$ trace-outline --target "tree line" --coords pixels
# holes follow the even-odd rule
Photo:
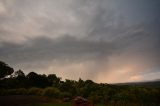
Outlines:
[[[81,96],[86,98],[94,102],[95,103],[122,103],[120,104],[127,103],[131,103],[152,104],[159,105],[160,103],[159,101],[160,97],[160,88],[138,86],[120,85],[113,85],[105,83],[96,83],[91,80],[85,80],[79,79],[78,81],[67,79],[64,81],[59,77],[56,76],[56,74],[51,74],[47,75],[43,74],[38,74],[35,72],[31,72],[26,75],[25,74],[22,70],[14,71],[14,69],[5,63],[1,61],[0,62],[0,95],[31,95],[42,96],[46,96],[54,98],[59,99],[69,98],[70,99],[76,96]]]

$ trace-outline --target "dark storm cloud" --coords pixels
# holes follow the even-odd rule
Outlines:
[[[0,46],[0,58],[2,59],[11,61],[16,64],[16,63],[23,62],[42,61],[48,61],[54,59],[62,60],[65,59],[73,60],[73,59],[77,61],[81,60],[101,58],[102,57],[104,58],[105,56],[110,55],[114,52],[115,48],[114,45],[111,44],[106,42],[94,41],[90,41],[83,39],[78,39],[74,37],[66,36],[65,36],[61,38],[57,38],[56,40],[52,40],[48,38],[42,37],[38,37],[40,38],[33,39],[26,43],[21,45],[6,43],[5,42],[1,48]]]

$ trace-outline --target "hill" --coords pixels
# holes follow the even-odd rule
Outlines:
[[[160,87],[160,80],[153,80],[155,81],[151,81],[139,82],[133,82],[121,83],[117,83],[114,85],[126,85],[135,86],[139,86],[152,87]]]

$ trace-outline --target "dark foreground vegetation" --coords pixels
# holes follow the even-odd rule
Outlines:
[[[15,102],[17,102],[13,99],[17,98],[20,96],[21,99],[24,98],[31,98],[31,100],[26,99],[28,100],[22,99],[24,100],[16,100],[18,102],[22,101],[34,103],[38,100],[38,103],[47,103],[55,101],[58,103],[60,102],[71,102],[72,99],[77,96],[81,96],[88,99],[90,101],[94,104],[110,105],[119,106],[160,106],[160,86],[144,86],[136,85],[138,86],[128,85],[114,85],[103,83],[99,84],[94,82],[91,80],[85,80],[79,79],[78,81],[66,79],[65,81],[62,81],[60,77],[58,77],[54,74],[44,75],[38,74],[34,72],[31,72],[26,75],[20,70],[14,72],[13,68],[12,68],[3,62],[0,61],[0,101],[1,103],[9,100],[13,100]],[[66,106],[71,104],[72,103],[68,103]],[[58,104],[57,105],[54,106],[58,106]],[[10,96],[13,95],[15,96]]]

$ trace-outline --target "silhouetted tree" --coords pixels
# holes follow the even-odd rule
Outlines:
[[[19,70],[14,72],[14,76],[17,77],[25,77],[25,75],[23,71],[19,69]]]
[[[55,87],[58,87],[61,80],[62,79],[58,77],[54,74],[49,74],[47,78],[50,84],[51,85]]]
[[[0,62],[0,79],[6,77],[7,75],[11,75],[14,71],[14,69],[9,66],[5,63],[1,61]]]
[[[64,83],[61,83],[60,90],[64,92],[68,92],[72,94],[72,95],[76,95],[77,94],[76,85],[76,81],[67,79],[66,80]]]
[[[47,75],[40,75],[34,72],[30,72],[26,77],[27,77],[29,86],[35,87],[39,87],[43,88],[49,86],[49,82],[46,76]]]
[[[29,72],[31,73],[28,73],[27,77],[26,75],[28,82],[29,86],[34,86],[32,87],[36,86],[35,87],[40,84],[39,83],[39,81],[38,83],[39,78],[38,74],[34,72]]]
[[[16,84],[15,87],[16,88],[22,88],[22,87],[26,88],[27,86],[27,80],[25,75],[23,71],[21,70],[17,70],[19,71],[15,71],[14,74],[14,78],[11,80],[14,80],[14,84]]]

